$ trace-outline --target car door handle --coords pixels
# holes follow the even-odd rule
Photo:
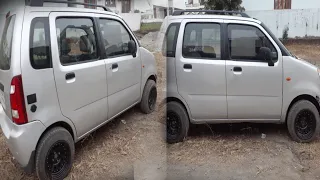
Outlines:
[[[67,79],[65,80],[70,80],[74,78],[75,78],[75,73],[73,72],[69,73],[67,73],[65,77]]]
[[[74,72],[70,72],[72,73],[67,73],[65,77],[67,84],[69,84],[75,82],[76,78],[74,77],[76,77]]]
[[[192,70],[190,69],[192,69],[192,65],[190,64],[184,64],[183,68],[186,69]]]
[[[116,63],[114,64],[112,64],[112,69],[117,69],[118,68],[118,64]]]
[[[240,67],[234,67],[233,70],[235,72],[242,72],[242,68]]]

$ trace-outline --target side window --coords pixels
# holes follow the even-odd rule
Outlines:
[[[259,54],[261,46],[262,47],[266,47],[270,49],[272,53],[272,57],[275,62],[276,62],[278,58],[277,51],[273,45],[270,41],[261,30],[256,27],[248,25],[228,25],[228,29],[229,45],[230,55],[231,59],[241,61],[250,61],[265,62],[264,55],[260,53]]]
[[[210,23],[188,23],[185,28],[182,53],[183,57],[187,58],[202,59],[221,59],[221,41],[220,28],[220,24]]]
[[[36,69],[40,69],[51,68],[52,66],[51,60],[50,41],[49,23],[49,19],[47,18],[36,18],[31,21],[30,39],[30,60],[32,67]]]
[[[56,20],[57,34],[58,43],[60,56],[60,60],[63,65],[68,65],[76,63],[82,63],[98,59],[97,44],[95,32],[92,19],[88,18],[60,18]]]
[[[125,28],[121,22],[115,20],[107,19],[100,19],[99,23],[100,25],[102,35],[105,49],[106,51],[106,55],[108,58],[121,56],[130,55],[132,54],[129,51],[128,44],[130,40],[133,40],[126,28]]]
[[[180,23],[174,23],[170,24],[165,35],[164,40],[162,46],[162,52],[164,56],[171,57],[175,57],[176,48],[177,40],[178,35],[180,27]]]
[[[14,30],[15,19],[15,15],[11,16],[12,17],[7,18],[5,23],[4,30],[2,36],[0,47],[0,69],[3,70],[10,70],[11,60],[12,43]]]

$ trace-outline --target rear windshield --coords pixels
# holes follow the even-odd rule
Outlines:
[[[11,59],[11,55],[12,41],[14,26],[15,19],[15,15],[12,16],[6,19],[5,28],[4,26],[3,34],[1,39],[0,50],[0,69],[4,70],[8,70],[10,69]]]

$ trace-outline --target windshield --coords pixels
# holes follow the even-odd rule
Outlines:
[[[14,28],[15,16],[10,16],[12,17],[7,18],[4,29],[0,46],[0,69],[4,70],[8,70],[10,69],[11,59],[11,52],[12,44],[13,32]]]

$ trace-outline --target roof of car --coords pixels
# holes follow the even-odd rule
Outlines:
[[[217,19],[234,20],[247,21],[254,22],[260,24],[261,24],[261,21],[258,20],[253,18],[247,17],[234,16],[222,15],[210,15],[206,14],[204,15],[184,15],[172,16],[168,17],[169,20],[184,19]]]
[[[97,9],[84,8],[74,7],[53,7],[49,6],[41,7],[34,7],[26,6],[27,10],[31,12],[73,12],[88,13],[92,13],[101,14],[112,15],[121,18],[121,16],[113,12],[103,10],[102,8],[97,7]]]

